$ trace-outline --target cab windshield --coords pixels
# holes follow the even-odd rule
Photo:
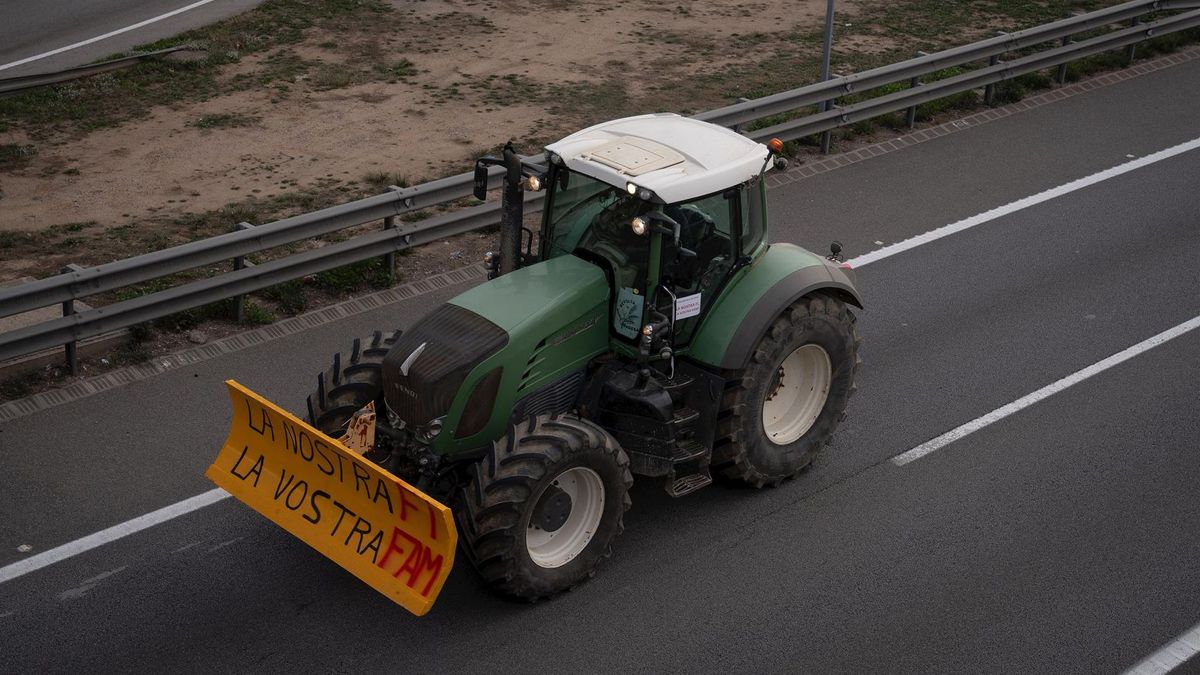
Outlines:
[[[615,275],[618,287],[630,287],[644,293],[645,275],[648,265],[649,242],[647,237],[634,233],[630,224],[634,218],[650,209],[651,205],[621,189],[572,170],[569,174],[566,187],[556,183],[547,217],[543,259],[584,252],[585,258],[599,256],[610,264]]]
[[[568,171],[568,179],[566,188],[556,185],[549,211],[547,236],[549,247],[547,258],[570,254],[582,246],[589,229],[595,224],[606,229],[610,225],[616,225],[615,219],[628,211],[630,220],[636,215],[640,200],[623,190],[580,173]]]

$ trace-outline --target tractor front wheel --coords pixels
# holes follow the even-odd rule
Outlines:
[[[503,594],[532,601],[566,591],[593,575],[600,562],[609,555],[614,538],[623,530],[622,519],[630,504],[628,493],[632,478],[625,453],[608,433],[598,426],[577,416],[547,414],[529,418],[511,427],[506,437],[494,443],[488,455],[477,463],[457,509],[464,552],[487,583]]]
[[[385,337],[381,331],[376,331],[365,343],[358,338],[354,340],[350,354],[345,359],[341,353],[334,353],[332,367],[318,374],[316,390],[307,397],[308,422],[323,433],[334,438],[342,437],[347,422],[354,413],[373,401],[377,403],[377,409],[382,412],[382,360],[401,334],[399,330]]]
[[[855,378],[859,363],[858,349],[861,339],[857,333],[855,317],[841,300],[819,294],[801,298],[776,318],[758,343],[747,367],[729,376],[719,418],[718,439],[713,450],[712,466],[724,477],[756,487],[775,485],[809,466],[821,448],[830,441],[855,390]]]

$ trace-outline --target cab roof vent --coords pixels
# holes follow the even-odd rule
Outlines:
[[[668,167],[684,162],[685,158],[678,152],[661,144],[645,139],[626,136],[607,143],[587,153],[586,158],[609,167],[631,177]]]

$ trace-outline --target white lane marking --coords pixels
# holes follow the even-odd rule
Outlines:
[[[244,536],[222,542],[213,546],[206,551],[206,553],[210,553],[214,552],[238,542],[246,538]]]
[[[199,541],[193,542],[185,545],[174,550],[173,553],[181,553],[195,547],[199,546],[208,540],[201,540]]]
[[[1130,172],[1200,147],[1200,137],[1076,180],[921,234],[906,240],[889,245],[847,261],[851,267],[856,268],[878,261],[990,221]]]
[[[199,509],[229,497],[229,493],[222,489],[217,488],[138,517],[0,568],[0,583],[6,582],[66,559]]]
[[[848,262],[854,267],[859,267],[916,247],[1033,205],[1199,147],[1200,137],[1093,175],[1018,201],[858,257]],[[218,488],[42,553],[0,569],[0,583],[2,583],[173,518],[193,511],[230,496],[223,490]],[[898,461],[902,457],[919,449],[915,448],[891,460],[899,465],[913,460]]]
[[[117,574],[127,569],[126,565],[119,568],[105,572],[83,581],[78,587],[72,588],[64,591],[58,594],[59,601],[76,600],[81,599],[87,595],[104,580]]]
[[[1192,319],[1160,333],[1022,397],[894,457],[890,460],[897,466],[902,466],[940,449],[951,443],[988,426],[1042,400],[1181,335],[1200,327],[1200,315]]]
[[[198,1],[183,7],[116,30],[69,45],[2,65],[0,65],[0,70],[4,70],[38,60],[106,39],[171,17],[190,10],[210,3],[215,0],[198,0]]]
[[[1124,675],[1161,675],[1170,672],[1191,658],[1200,653],[1200,624],[1197,624],[1169,643],[1137,664],[1125,671]]]

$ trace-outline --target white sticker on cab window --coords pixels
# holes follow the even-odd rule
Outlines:
[[[675,303],[676,321],[699,315],[701,308],[701,292],[693,295],[678,298]]]

